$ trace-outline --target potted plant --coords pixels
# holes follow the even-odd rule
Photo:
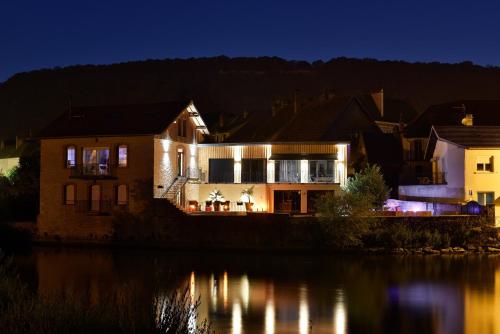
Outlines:
[[[246,211],[252,211],[252,208],[254,203],[252,202],[252,198],[254,190],[254,186],[251,186],[251,187],[243,189],[241,193],[242,195],[242,199],[245,204]]]
[[[220,207],[221,201],[223,201],[224,200],[223,195],[221,191],[217,189],[214,189],[209,195],[210,200],[212,200],[213,201],[214,211],[220,211]]]

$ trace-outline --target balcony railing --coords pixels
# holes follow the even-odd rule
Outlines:
[[[420,185],[431,185],[446,184],[446,173],[444,172],[436,172],[438,173],[433,173],[429,176],[425,176],[417,177],[417,181],[416,183]]]
[[[113,208],[111,200],[77,200],[75,203],[75,211],[78,213],[84,213],[100,215],[99,214],[105,215],[106,214],[110,214]]]
[[[100,164],[94,163],[96,164],[80,164],[71,169],[70,177],[73,178],[96,179],[97,178],[103,179],[110,178],[116,178],[116,168],[110,164]]]

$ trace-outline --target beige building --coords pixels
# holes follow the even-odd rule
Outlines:
[[[189,163],[193,158],[193,146],[208,132],[194,105],[188,101],[142,105],[74,108],[63,115],[41,133],[40,212],[38,219],[38,230],[41,235],[65,238],[109,238],[113,235],[112,212],[122,210],[138,214],[157,189],[164,189],[180,176],[184,176]]]
[[[136,105],[74,108],[63,115],[41,133],[40,213],[37,224],[41,235],[64,238],[111,238],[113,234],[113,215],[119,211],[141,213],[150,201],[166,203],[182,214],[212,214],[220,209],[220,214],[243,213],[247,210],[297,214],[314,213],[316,198],[328,192],[338,192],[346,181],[349,165],[349,149],[354,130],[382,133],[357,99],[341,98],[328,101],[328,110],[319,109],[289,114],[287,110],[264,114],[256,113],[244,119],[222,138],[210,134],[201,116],[192,102],[179,102]],[[252,194],[243,194],[244,189],[253,189]],[[212,197],[217,190],[218,198]]]

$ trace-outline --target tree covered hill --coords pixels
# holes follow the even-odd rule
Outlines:
[[[295,93],[299,104],[308,99],[314,99],[326,92],[341,95],[363,93],[383,88],[386,96],[406,100],[420,111],[432,104],[461,99],[500,99],[500,67],[481,67],[468,62],[457,64],[427,63],[411,63],[399,61],[379,61],[371,59],[336,58],[326,62],[289,61],[274,57],[246,58],[220,57],[208,58],[150,60],[107,65],[80,65],[21,73],[15,75],[0,85],[0,138],[8,138],[17,134],[22,135],[30,131],[34,134],[67,109],[70,102],[74,106],[156,102],[182,98],[192,98],[204,116],[212,120],[221,112],[237,114],[245,111],[270,110],[274,100],[291,100]]]

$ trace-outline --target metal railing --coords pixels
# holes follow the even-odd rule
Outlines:
[[[70,169],[70,177],[75,178],[112,178],[116,176],[116,168],[110,164],[79,164],[74,167]]]

